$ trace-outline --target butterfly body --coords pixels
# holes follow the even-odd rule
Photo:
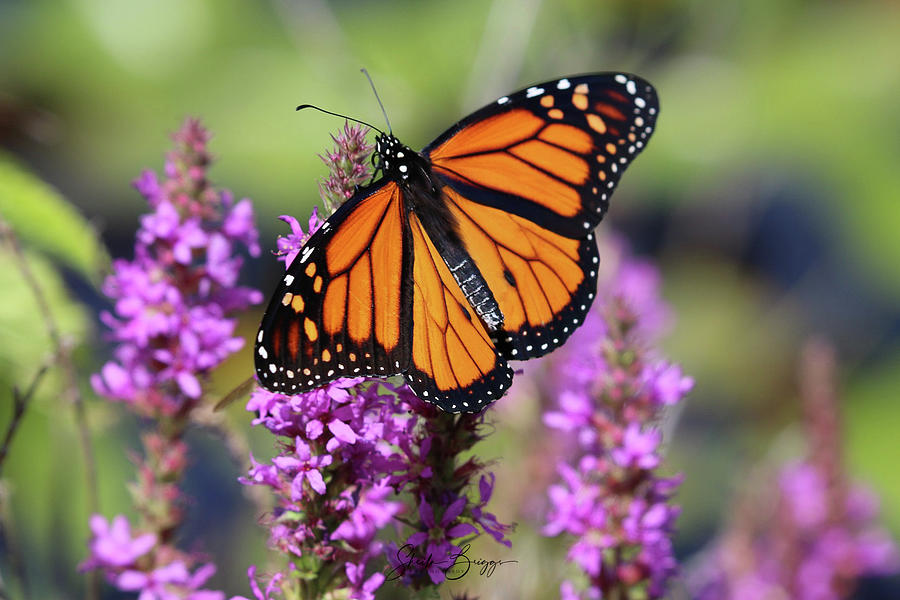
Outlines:
[[[596,292],[598,253],[592,231],[605,213],[609,197],[621,173],[650,137],[658,108],[654,88],[636,76],[610,73],[566,78],[531,87],[501,99],[463,119],[419,153],[387,133],[376,138],[376,164],[383,177],[358,190],[309,240],[289,267],[265,313],[254,348],[259,383],[271,391],[293,394],[311,390],[339,377],[403,375],[416,395],[450,412],[477,411],[504,394],[513,379],[508,361],[538,357],[561,345],[582,322]]]

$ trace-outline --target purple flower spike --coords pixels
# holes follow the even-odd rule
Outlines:
[[[306,597],[300,587],[301,576],[319,582],[321,594],[369,600],[386,581],[398,580],[416,589],[441,583],[458,547],[452,542],[486,533],[506,545],[509,527],[485,510],[493,488],[493,476],[484,476],[484,465],[475,458],[460,458],[482,437],[483,416],[464,415],[456,419],[419,400],[406,386],[361,378],[344,378],[294,397],[256,389],[246,406],[254,415],[253,425],[263,425],[277,440],[278,455],[268,464],[251,459],[252,466],[242,484],[267,486],[275,496],[276,510],[267,518],[270,545],[288,559],[288,569],[269,577],[266,589],[261,591],[255,569],[248,574],[256,600],[267,600],[282,593],[286,597]],[[329,212],[351,197],[358,185],[370,178],[369,151],[364,129],[348,125],[335,139],[335,149],[323,157],[331,172],[320,188]],[[323,222],[314,210],[306,232],[294,217],[282,216],[292,231],[277,241],[279,258],[288,267]],[[414,570],[398,564],[399,545],[379,540],[403,523],[412,528],[416,551],[433,559],[424,561]],[[126,387],[123,378],[112,372],[111,383]],[[460,490],[480,493],[478,504]],[[445,475],[448,465],[457,466],[451,478]],[[386,558],[391,568],[382,570]]]
[[[900,551],[887,532],[879,526],[877,503],[865,487],[850,480],[843,468],[841,426],[835,377],[837,368],[833,350],[824,342],[814,340],[807,345],[802,357],[800,378],[809,449],[805,457],[763,472],[748,483],[747,491],[737,497],[728,528],[702,554],[703,558],[688,575],[687,582],[693,597],[702,600],[725,598],[794,598],[798,600],[840,600],[851,597],[859,579],[869,576],[900,574]],[[762,502],[758,490],[769,490],[769,498]]]
[[[559,463],[558,473],[563,482],[549,486],[550,509],[542,532],[550,537],[566,533],[575,537],[567,556],[586,574],[587,586],[580,594],[572,582],[563,582],[559,591],[563,598],[631,597],[632,592],[648,598],[662,598],[666,582],[678,570],[670,539],[679,510],[669,503],[681,479],[659,477],[654,471],[660,466],[662,434],[654,426],[664,408],[680,402],[694,384],[678,367],[655,359],[646,349],[647,343],[655,341],[669,320],[669,310],[658,297],[659,275],[650,264],[630,258],[622,245],[613,257],[614,268],[601,280],[596,309],[587,316],[584,324],[555,358],[556,371],[567,375],[558,385],[554,401],[543,416],[545,424],[578,442],[568,461]]]
[[[245,199],[235,204],[231,193],[212,187],[205,174],[212,160],[205,146],[210,136],[197,121],[188,120],[174,136],[175,149],[167,156],[164,179],[146,170],[133,184],[152,210],[140,219],[133,260],[116,260],[102,288],[114,307],[100,316],[116,345],[113,358],[90,380],[97,393],[112,401],[125,403],[133,412],[151,419],[156,428],[142,435],[145,458],[138,461],[139,479],[131,488],[140,514],[140,529],[149,532],[132,540],[125,517],[116,517],[110,526],[98,515],[91,518],[90,556],[82,568],[103,570],[106,578],[121,590],[139,592],[141,600],[224,600],[223,593],[200,589],[215,569],[212,564],[199,566],[202,556],[177,549],[171,542],[184,515],[185,498],[177,487],[187,463],[187,447],[181,438],[203,393],[203,385],[209,374],[230,355],[243,347],[243,339],[235,333],[237,322],[233,314],[263,300],[259,291],[237,285],[243,260],[240,251],[257,256],[259,250],[251,202]]]

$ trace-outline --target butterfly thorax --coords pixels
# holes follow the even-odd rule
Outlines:
[[[409,185],[420,185],[424,183],[431,184],[430,165],[427,160],[418,153],[402,143],[393,134],[381,134],[376,139],[376,155],[378,163],[378,167],[388,179],[395,181],[405,187]]]
[[[504,317],[488,284],[467,250],[459,234],[459,226],[443,195],[444,182],[433,172],[429,160],[403,144],[391,134],[382,134],[375,139],[378,164],[385,177],[396,182],[402,190],[406,210],[419,220],[471,306],[490,331],[497,331],[502,325]]]

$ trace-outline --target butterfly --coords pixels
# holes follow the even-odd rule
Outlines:
[[[506,392],[514,376],[508,361],[541,357],[563,344],[584,319],[596,294],[599,257],[593,230],[606,213],[610,196],[625,169],[644,148],[653,131],[659,108],[655,89],[640,77],[623,73],[598,73],[564,78],[532,86],[499,99],[462,119],[418,153],[387,132],[378,134],[373,157],[379,177],[355,193],[309,238],[280,281],[264,314],[254,348],[257,379],[265,389],[290,395],[305,392],[342,377],[388,377],[402,374],[415,395],[451,413],[477,412]]]

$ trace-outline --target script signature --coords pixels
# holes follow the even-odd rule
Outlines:
[[[450,554],[446,559],[437,560],[429,554],[425,556],[416,555],[416,549],[410,544],[406,544],[398,549],[397,554],[398,565],[390,570],[386,575],[386,581],[394,580],[403,576],[409,570],[426,571],[433,566],[443,571],[447,580],[451,581],[460,579],[466,575],[475,567],[479,569],[478,574],[490,578],[498,567],[505,564],[519,563],[517,560],[496,560],[479,558],[473,559],[467,556],[471,544],[463,545],[459,552]]]

